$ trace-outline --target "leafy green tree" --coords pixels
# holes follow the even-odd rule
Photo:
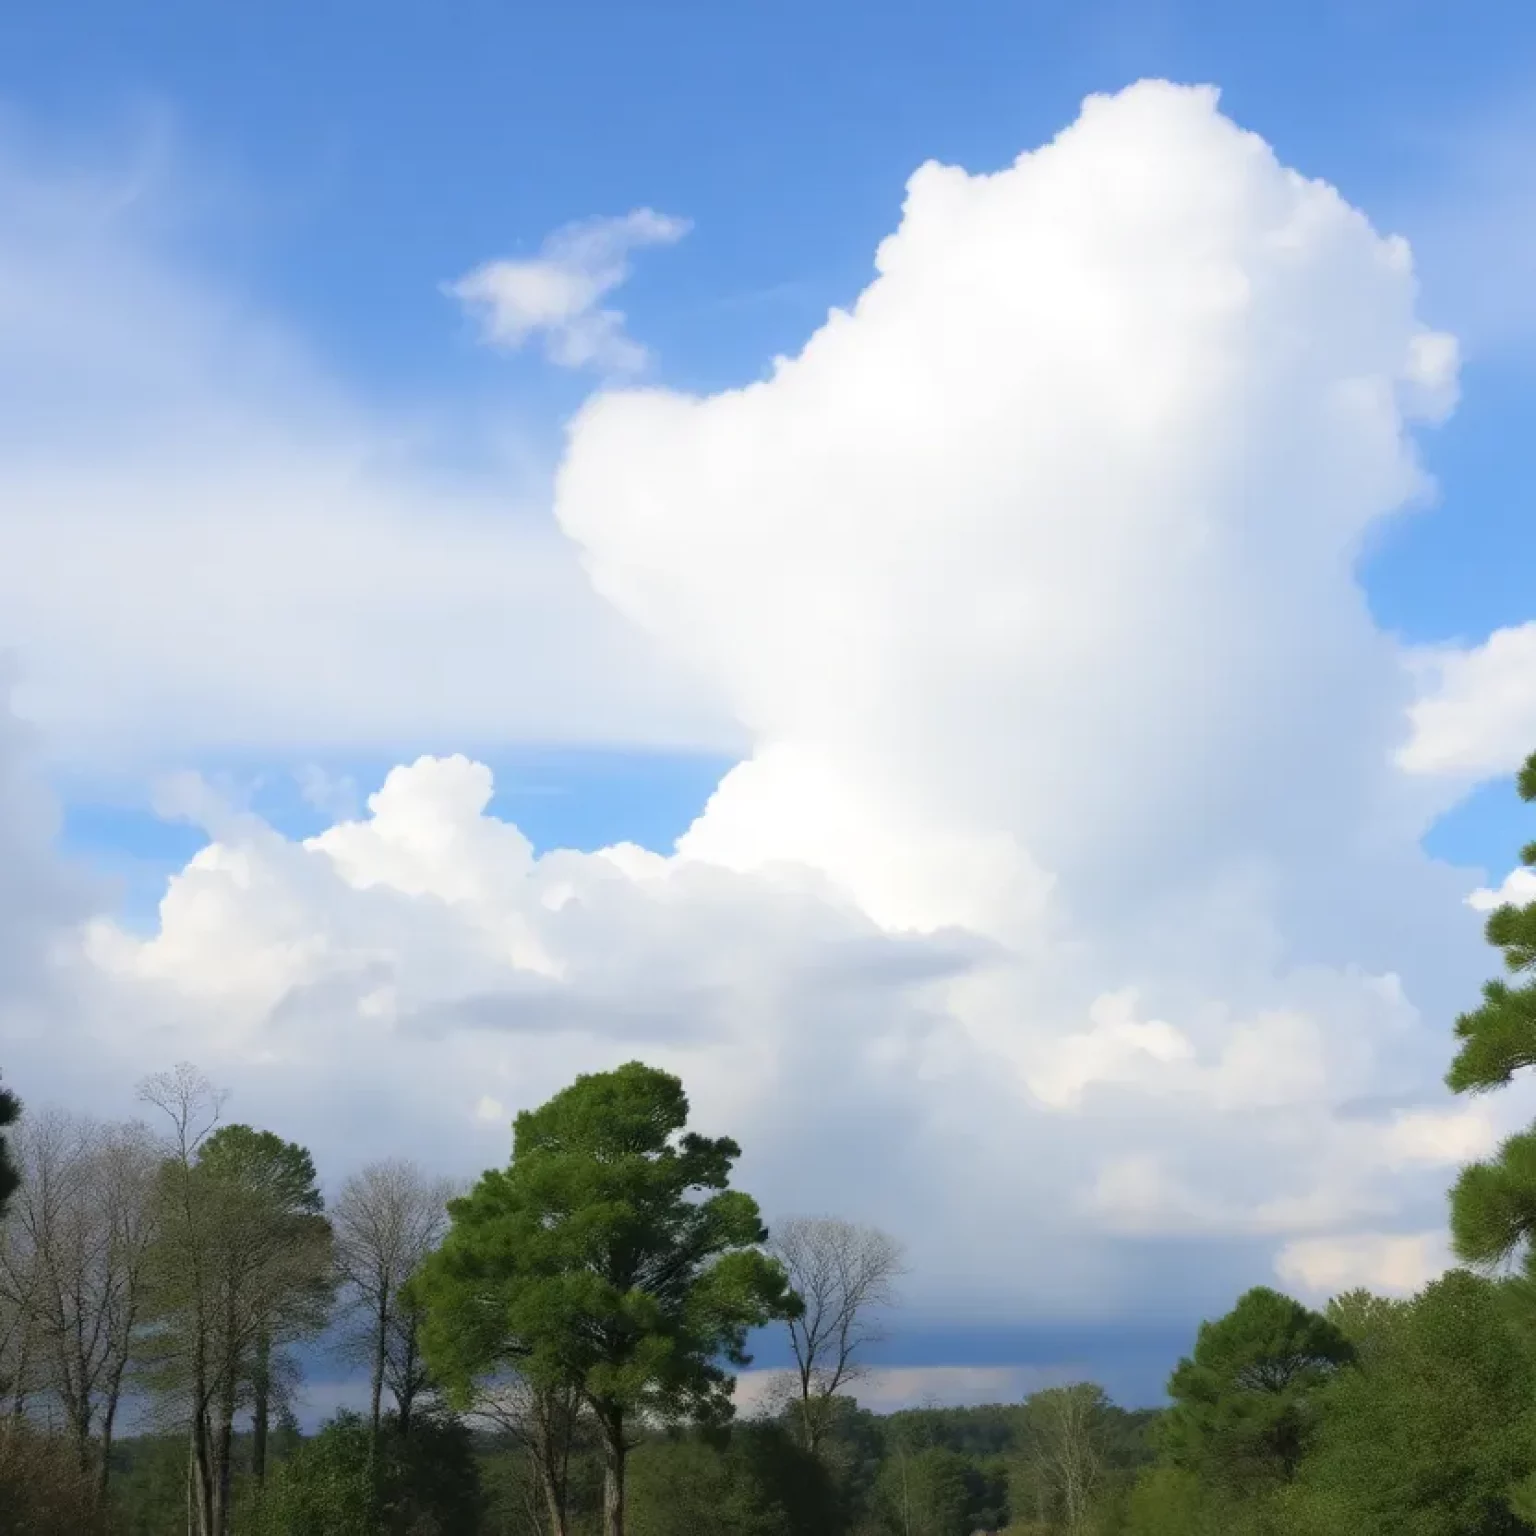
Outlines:
[[[842,1526],[837,1497],[826,1469],[779,1425],[744,1425],[732,1430],[727,1440],[693,1434],[643,1442],[633,1453],[630,1481],[630,1528],[634,1536],[693,1536],[705,1530],[713,1536],[835,1536]]]
[[[333,1288],[330,1266],[331,1235],[312,1157],[308,1150],[270,1132],[235,1123],[216,1130],[199,1150],[199,1168],[223,1190],[224,1219],[243,1228],[243,1257],[248,1266],[243,1294],[236,1302],[248,1320],[248,1340],[229,1339],[233,1352],[248,1346],[249,1359],[231,1359],[229,1387],[238,1392],[243,1373],[249,1372],[252,1418],[252,1475],[258,1483],[264,1479],[274,1391],[274,1351],[285,1343],[319,1332],[325,1325]],[[221,1431],[228,1434],[227,1417]]]
[[[1409,1301],[1379,1296],[1362,1288],[1339,1294],[1327,1303],[1324,1314],[1347,1338],[1355,1352],[1356,1363],[1365,1368],[1373,1364],[1379,1353],[1395,1340],[1411,1305]]]
[[[19,1174],[11,1157],[3,1131],[17,1122],[21,1112],[21,1103],[14,1093],[0,1086],[0,1220],[4,1217],[8,1201],[19,1185]]]
[[[1201,1324],[1193,1356],[1180,1361],[1168,1384],[1173,1404],[1162,1423],[1162,1439],[1171,1461],[1215,1486],[1255,1496],[1293,1479],[1315,1432],[1318,1393],[1341,1368],[1354,1360],[1354,1348],[1336,1325],[1296,1301],[1261,1286],[1247,1292],[1225,1318]]]
[[[1025,1403],[1026,1452],[1036,1496],[1036,1513],[1044,1506],[1069,1536],[1084,1536],[1096,1511],[1107,1476],[1107,1427],[1110,1405],[1104,1391],[1092,1383],[1079,1383],[1037,1391]]]
[[[511,1365],[536,1391],[574,1386],[595,1420],[605,1453],[604,1529],[608,1536],[625,1533],[625,1464],[637,1425],[646,1417],[722,1424],[732,1413],[730,1366],[750,1363],[744,1344],[750,1329],[792,1312],[796,1303],[781,1267],[760,1251],[767,1237],[755,1200],[728,1185],[738,1145],[685,1131],[689,1106],[679,1079],[637,1062],[610,1072],[584,1076],[540,1108],[518,1114],[509,1167],[487,1173],[468,1196],[452,1203],[450,1231],[410,1289],[425,1318],[423,1341],[427,1363],[457,1402],[472,1401],[477,1381]]]
[[[114,1444],[111,1501],[116,1536],[164,1536],[175,1527],[167,1515],[174,1510],[182,1517],[176,1522],[185,1530],[188,1476],[188,1458],[186,1438],[178,1434],[155,1434],[119,1438]]]
[[[148,1254],[147,1323],[142,1345],[147,1383],[189,1432],[188,1527],[193,1536],[226,1536],[234,1494],[233,1425],[238,1411],[249,1406],[255,1421],[252,1462],[259,1482],[281,1346],[323,1327],[331,1287],[330,1230],[321,1208],[312,1160],[303,1148],[247,1126],[215,1128],[222,1099],[190,1066],[145,1082],[141,1095],[164,1112],[172,1127],[171,1150],[160,1173],[154,1241]]]
[[[885,1452],[889,1420],[882,1420],[849,1397],[837,1395],[829,1400],[824,1432],[818,1450],[819,1460],[831,1479],[837,1496],[841,1524],[849,1529],[861,1529],[872,1516],[876,1488]],[[791,1402],[777,1422],[785,1431],[798,1439],[797,1407]]]
[[[913,1449],[897,1441],[886,1461],[880,1478],[879,1493],[885,1528],[895,1536],[969,1536],[974,1527],[972,1514],[983,1493],[974,1463],[961,1453],[940,1444]]]
[[[1144,1470],[1135,1483],[1128,1500],[1125,1525],[1126,1536],[1238,1536],[1244,1529],[1231,1496],[1204,1483],[1194,1472],[1167,1462]]]
[[[393,1415],[386,1416],[376,1441],[370,1421],[350,1413],[339,1415],[275,1469],[258,1503],[253,1523],[257,1536],[468,1536],[477,1536],[483,1505],[478,1467],[468,1431],[457,1421],[430,1414],[418,1414],[406,1435]]]
[[[1536,1267],[1530,1240],[1536,1231],[1536,1128],[1508,1138],[1490,1159],[1469,1165],[1462,1172],[1451,1194],[1451,1225],[1454,1250],[1466,1262],[1481,1266],[1497,1265],[1521,1253],[1534,1275]],[[1508,1084],[1517,1072],[1536,1063],[1536,975],[1522,984],[1496,979],[1485,984],[1481,1006],[1457,1018],[1455,1032],[1461,1043],[1446,1082],[1456,1092],[1477,1094]],[[1536,973],[1536,902],[1501,905],[1488,916],[1485,930],[1488,941],[1503,952],[1506,969],[1514,978]],[[1531,754],[1518,776],[1518,791],[1525,802],[1536,802],[1536,753]],[[1536,868],[1536,841],[1521,850],[1523,866]]]
[[[1322,1424],[1303,1472],[1301,1509],[1315,1512],[1307,1530],[1369,1536],[1525,1536],[1532,1527],[1512,1509],[1511,1490],[1536,1467],[1536,1371],[1501,1284],[1462,1270],[1449,1272],[1409,1302],[1353,1311],[1350,1321],[1362,1322],[1360,1370],[1340,1373],[1327,1388]]]

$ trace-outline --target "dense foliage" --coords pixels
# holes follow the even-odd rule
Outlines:
[[[1485,985],[1482,1005],[1456,1019],[1455,1032],[1461,1044],[1446,1079],[1455,1092],[1482,1093],[1509,1084],[1517,1072],[1536,1063],[1536,900],[1522,904],[1506,901],[1490,913],[1486,925],[1487,940],[1502,953],[1507,974],[1526,981],[1494,980]],[[1471,1264],[1496,1264],[1518,1255],[1536,1276],[1536,1132],[1535,1128],[1508,1138],[1493,1157],[1465,1168],[1451,1195],[1452,1240],[1459,1256]],[[1522,800],[1536,804],[1536,756],[1534,752],[1524,765],[1516,783]],[[1522,868],[1536,868],[1536,840],[1520,850]]]
[[[21,1107],[16,1095],[0,1086],[0,1218],[4,1215],[11,1196],[18,1186],[19,1176],[12,1160],[4,1131],[15,1123],[20,1114]]]

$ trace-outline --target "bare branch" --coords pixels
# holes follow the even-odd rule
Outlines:
[[[880,1229],[825,1217],[798,1217],[781,1222],[773,1231],[768,1250],[783,1263],[791,1285],[804,1302],[803,1314],[787,1323],[795,1359],[803,1434],[808,1448],[817,1451],[836,1395],[866,1370],[865,1351],[884,1337],[881,1327],[882,1314],[897,1303],[896,1283],[905,1271],[901,1244]]]
[[[431,1177],[409,1160],[389,1160],[371,1164],[347,1180],[332,1209],[337,1274],[342,1288],[342,1305],[352,1324],[343,1347],[370,1366],[372,1391],[371,1418],[375,1434],[380,1423],[382,1391],[388,1386],[403,1426],[408,1424],[412,1406],[428,1385],[417,1338],[417,1319],[402,1297],[402,1288],[448,1229],[447,1203],[461,1190],[451,1181]]]

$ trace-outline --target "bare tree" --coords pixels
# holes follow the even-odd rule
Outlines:
[[[10,1220],[0,1224],[0,1391],[6,1423],[19,1422],[24,1418],[30,1398],[39,1390],[41,1377],[37,1345],[37,1324],[32,1294],[37,1282],[38,1270],[31,1260],[30,1245],[18,1222]]]
[[[408,1431],[413,1407],[428,1383],[419,1345],[419,1315],[404,1293],[405,1284],[448,1229],[447,1203],[459,1190],[453,1182],[430,1177],[408,1160],[389,1160],[371,1164],[347,1180],[332,1210],[336,1264],[352,1326],[346,1345],[369,1364],[371,1387],[371,1429],[376,1443],[380,1428],[385,1387],[394,1396],[401,1432]]]
[[[465,1417],[504,1434],[523,1451],[544,1505],[542,1520],[534,1503],[524,1511],[531,1530],[546,1526],[551,1536],[568,1536],[570,1528],[570,1486],[571,1462],[581,1430],[583,1405],[580,1391],[572,1385],[534,1387],[513,1367],[476,1383]]]
[[[198,1190],[197,1153],[218,1124],[225,1096],[192,1067],[181,1063],[173,1071],[148,1078],[139,1089],[140,1100],[160,1111],[169,1124],[169,1154],[162,1173],[158,1214],[160,1239],[152,1255],[151,1277],[156,1296],[151,1341],[155,1386],[182,1411],[178,1414],[189,1435],[188,1478],[188,1536],[216,1536],[218,1473],[215,1442],[209,1422],[217,1388],[213,1331],[214,1291],[208,1239],[208,1216]]]
[[[1066,1536],[1080,1536],[1089,1529],[1093,1503],[1104,1473],[1104,1430],[1107,1399],[1101,1388],[1088,1382],[1042,1390],[1026,1400],[1028,1441],[1037,1476],[1037,1486],[1050,1493],[1061,1516]]]
[[[59,1408],[82,1471],[96,1459],[99,1485],[104,1488],[109,1474],[112,1435],[136,1328],[144,1303],[145,1261],[152,1234],[155,1183],[162,1154],[144,1125],[109,1125],[51,1112],[28,1119],[16,1143],[20,1181],[0,1258],[0,1291],[17,1337],[25,1341],[22,1389],[42,1394]]]
[[[883,1337],[877,1316],[896,1302],[895,1285],[904,1270],[902,1247],[893,1237],[876,1228],[835,1219],[802,1217],[785,1220],[774,1229],[768,1249],[783,1263],[792,1287],[805,1304],[802,1314],[787,1323],[795,1359],[795,1385],[803,1440],[808,1450],[818,1454],[838,1392],[859,1377],[866,1367],[862,1352]]]

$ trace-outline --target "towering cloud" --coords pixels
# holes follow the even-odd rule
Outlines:
[[[381,1099],[436,1147],[500,1155],[499,1114],[622,1052],[683,1070],[703,1118],[744,1140],[747,1176],[771,1209],[835,1209],[898,1229],[913,1247],[915,1303],[942,1315],[1106,1313],[1168,1285],[1191,1307],[1276,1273],[1295,1284],[1409,1283],[1436,1261],[1447,1170],[1498,1133],[1489,1111],[1452,1107],[1439,1091],[1450,1017],[1483,967],[1466,877],[1428,861],[1418,839],[1446,791],[1403,768],[1415,671],[1371,621],[1353,566],[1363,538],[1427,490],[1410,435],[1454,403],[1455,347],[1420,321],[1408,250],[1220,115],[1215,92],[1148,83],[1089,103],[1060,138],[991,176],[923,166],[867,289],[758,383],[701,399],[654,388],[601,393],[573,421],[555,511],[601,595],[725,701],[750,745],[674,852],[535,853],[489,811],[490,775],[464,758],[425,759],[394,771],[362,815],[302,844],[203,804],[211,844],[175,881],[147,940],[99,923],[85,936],[83,972],[115,998],[109,1026],[124,1054],[188,1049],[350,1156],[367,1152]]]

